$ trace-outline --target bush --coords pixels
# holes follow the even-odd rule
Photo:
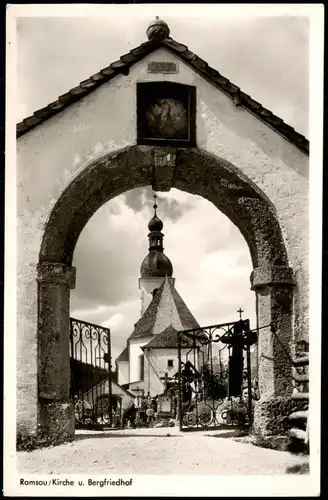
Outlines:
[[[298,464],[294,465],[287,468],[286,471],[287,474],[309,474],[310,471],[308,462],[304,462],[306,463]]]
[[[72,441],[74,437],[63,437],[58,439],[58,437],[39,433],[33,434],[28,433],[26,429],[18,429],[16,439],[16,447],[17,451],[31,451],[42,448],[47,447],[58,445],[63,443]]]
[[[226,400],[220,408],[221,415],[226,419],[227,423],[231,423],[234,422],[240,425],[242,425],[246,423],[247,416],[248,412],[247,404],[247,400],[243,400],[234,396],[233,398]]]

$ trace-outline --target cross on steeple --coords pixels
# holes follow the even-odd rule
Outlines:
[[[242,318],[242,314],[244,311],[244,309],[243,311],[240,307],[239,310],[236,311],[238,312],[240,316],[240,321]]]
[[[154,213],[155,217],[157,215],[156,211],[157,207],[157,202],[156,204],[157,200],[157,195],[155,194],[153,195],[154,199],[154,203],[153,207],[154,209]]]

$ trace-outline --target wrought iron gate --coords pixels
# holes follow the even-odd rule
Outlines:
[[[113,401],[112,394],[111,351],[110,330],[104,327],[83,321],[74,318],[70,318],[70,353],[71,375],[71,397],[74,402],[75,408],[75,417],[76,427],[105,426],[112,426],[112,407]]]
[[[213,428],[249,425],[252,419],[252,400],[251,359],[250,346],[257,342],[257,332],[250,330],[249,320],[240,320],[235,322],[215,325],[196,329],[185,330],[178,332],[178,355],[179,359],[178,382],[178,406],[180,426],[180,430],[200,428]]]

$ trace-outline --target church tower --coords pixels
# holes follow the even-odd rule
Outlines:
[[[139,289],[141,293],[141,316],[135,324],[132,333],[128,338],[126,347],[117,358],[118,378],[118,383],[128,387],[129,391],[136,391],[136,396],[141,391],[152,396],[163,393],[166,374],[170,376],[177,372],[178,360],[177,332],[186,329],[199,328],[199,325],[175,288],[175,280],[172,276],[173,268],[170,259],[164,254],[163,241],[163,223],[157,215],[156,195],[154,195],[154,214],[148,225],[149,252],[141,264],[139,284]]]
[[[141,295],[141,317],[165,279],[165,275],[174,286],[175,279],[172,277],[173,273],[173,268],[171,262],[168,257],[164,254],[163,241],[164,234],[161,232],[163,228],[163,222],[158,218],[157,213],[156,195],[154,195],[154,215],[148,225],[149,232],[148,236],[149,242],[149,252],[141,264],[139,284],[139,288]]]

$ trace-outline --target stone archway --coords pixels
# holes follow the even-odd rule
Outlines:
[[[155,148],[148,146],[131,146],[93,161],[72,181],[57,201],[46,225],[40,250],[38,270],[38,375],[39,421],[41,428],[46,426],[48,432],[57,432],[58,424],[69,434],[73,432],[69,398],[69,304],[70,290],[75,286],[75,270],[72,266],[74,248],[84,226],[97,209],[112,198],[130,189],[150,185],[156,190],[167,191],[172,187],[202,196],[210,201],[238,227],[248,244],[253,264],[251,286],[256,295],[258,326],[266,325],[273,321],[277,324],[279,336],[284,344],[284,348],[273,339],[269,328],[262,330],[259,340],[259,388],[262,401],[278,396],[286,396],[291,393],[291,365],[283,350],[289,350],[293,328],[293,271],[289,266],[286,248],[274,207],[257,186],[232,165],[221,159],[198,149]]]

